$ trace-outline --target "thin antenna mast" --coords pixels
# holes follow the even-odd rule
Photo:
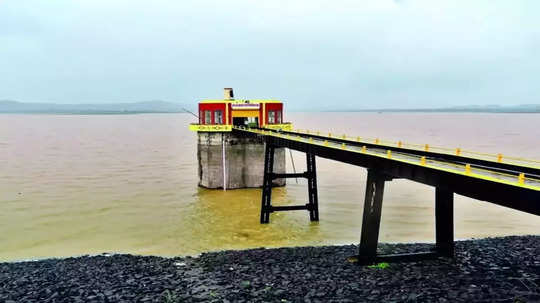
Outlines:
[[[195,116],[198,120],[199,118],[197,115],[190,111],[182,107],[181,109],[188,113],[193,114],[191,115]]]

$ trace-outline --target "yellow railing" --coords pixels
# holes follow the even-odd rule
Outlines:
[[[426,159],[426,157],[419,157],[414,155],[399,153],[399,157],[395,157],[393,153],[389,150],[384,153],[371,151],[366,146],[362,146],[360,150],[356,149],[348,148],[346,143],[330,145],[327,140],[314,141],[312,137],[307,138],[296,135],[287,134],[248,128],[241,128],[244,130],[265,135],[273,136],[306,143],[322,145],[323,146],[336,149],[348,150],[353,152],[365,154],[372,156],[388,158],[396,161],[423,166],[435,169],[464,175],[477,178],[513,185],[520,186],[536,190],[540,190],[540,186],[528,184],[526,182],[540,184],[540,179],[530,178],[521,173],[518,176],[510,174],[474,167],[472,169],[470,164],[458,164],[430,159]],[[508,179],[500,179],[487,175],[480,174],[476,172],[481,172],[488,173],[494,176],[501,176]],[[295,133],[312,134],[317,134],[317,132],[303,132],[296,130]],[[415,145],[417,146],[430,149],[434,147],[424,145]],[[441,165],[452,167],[452,168],[441,167]],[[355,140],[355,142],[363,142],[360,140]],[[377,145],[386,146],[380,143]],[[338,138],[342,139],[343,135]]]
[[[276,130],[290,131],[294,130],[293,129],[292,123],[283,123],[281,124],[270,124],[264,125],[264,128]]]
[[[189,126],[189,130],[193,131],[202,132],[228,132],[232,131],[232,125],[210,125],[194,124],[190,124]]]
[[[341,135],[333,135],[332,133],[328,133],[328,137],[351,141],[362,143],[367,143],[379,145],[382,147],[395,147],[416,150],[434,152],[451,155],[455,155],[465,157],[476,159],[492,161],[500,163],[506,163],[521,166],[540,169],[540,160],[529,159],[520,157],[510,156],[504,155],[500,153],[498,154],[494,154],[465,150],[458,148],[451,148],[434,146],[427,144],[408,143],[400,141],[396,141],[382,140],[377,138]],[[320,136],[320,134],[325,135],[326,133],[318,131],[304,130],[297,129],[292,131],[293,132],[301,134],[316,134]]]
[[[233,126],[231,125],[206,125],[193,123],[189,125],[189,130],[193,131],[202,132],[228,132],[232,131]],[[269,124],[264,126],[264,128],[272,129],[275,130],[292,131],[293,129],[292,124],[290,123],[284,123],[280,124]]]

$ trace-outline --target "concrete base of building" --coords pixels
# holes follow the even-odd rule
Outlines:
[[[252,188],[262,187],[263,182],[265,145],[264,141],[256,138],[249,138],[239,137],[231,133],[207,132],[198,132],[198,150],[199,186],[212,189],[224,188],[229,189]],[[286,173],[285,152],[285,148],[279,148],[275,150],[274,165],[274,173]],[[275,186],[284,186],[286,183],[285,179],[277,179],[273,181]]]

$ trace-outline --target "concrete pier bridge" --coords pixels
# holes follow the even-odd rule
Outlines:
[[[271,213],[276,211],[307,210],[312,221],[319,221],[316,169],[316,156],[367,168],[368,170],[359,253],[357,257],[360,263],[371,263],[383,261],[412,260],[454,255],[453,196],[457,194],[507,207],[540,216],[540,161],[465,151],[458,148],[454,149],[362,138],[342,136],[310,131],[284,131],[266,128],[251,128],[234,126],[231,131],[235,136],[257,138],[265,142],[264,171],[260,223],[269,223]],[[401,178],[435,187],[435,213],[436,243],[433,251],[421,253],[392,255],[377,255],[377,247],[385,182]],[[308,180],[308,201],[305,205],[277,206],[271,204],[272,181],[276,179],[304,177]],[[273,171],[274,163],[274,151],[281,148],[287,148],[306,153],[307,171],[302,173],[277,173]]]

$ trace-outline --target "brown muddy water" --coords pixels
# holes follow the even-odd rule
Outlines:
[[[359,243],[361,219],[366,173],[365,169],[319,158],[317,163],[321,222],[311,224],[305,211],[274,213],[269,225],[259,225],[260,190],[206,190],[197,187],[196,134],[188,131],[187,125],[195,119],[188,114],[145,114],[141,115],[0,115],[0,260],[16,260],[114,252],[162,255],[192,255],[207,251],[261,247],[298,246]],[[290,113],[286,118],[298,128],[408,142],[452,147],[540,159],[540,115],[530,114],[316,113]],[[391,242],[434,241],[434,188],[403,180],[395,180],[386,185],[381,228],[380,241]],[[469,238],[540,233],[540,217],[456,195],[455,238]],[[307,198],[306,182],[289,180],[288,186],[274,190],[273,199],[275,204],[304,204]],[[293,153],[297,171],[305,170],[305,159],[301,153]],[[289,172],[292,166],[287,156]]]

